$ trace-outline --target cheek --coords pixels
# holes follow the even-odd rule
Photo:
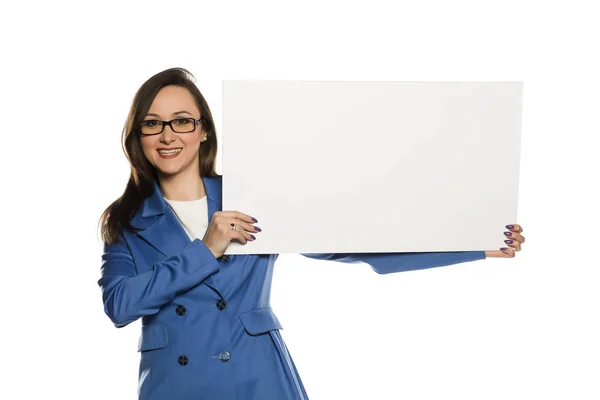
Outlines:
[[[192,140],[188,140],[184,142],[186,149],[188,153],[193,152],[191,153],[195,152],[197,153],[200,147],[201,143],[200,139],[196,139]]]
[[[142,151],[146,157],[147,158],[151,160],[152,160],[153,149],[153,145],[152,145],[146,141],[142,140],[141,143]]]

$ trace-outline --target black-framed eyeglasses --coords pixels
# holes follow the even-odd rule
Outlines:
[[[140,133],[145,136],[161,134],[163,131],[165,125],[169,125],[174,132],[179,133],[188,133],[194,131],[204,118],[196,119],[188,117],[182,117],[167,121],[163,121],[154,119],[142,121],[140,125]]]

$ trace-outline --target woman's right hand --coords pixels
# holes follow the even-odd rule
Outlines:
[[[216,211],[213,215],[206,233],[202,241],[209,248],[216,258],[221,257],[232,240],[235,240],[245,245],[248,240],[254,241],[255,237],[247,232],[260,232],[260,228],[254,227],[255,220],[248,215],[237,211]],[[234,223],[236,230],[231,229]]]

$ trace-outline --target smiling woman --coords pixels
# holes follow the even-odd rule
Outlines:
[[[199,177],[199,171],[194,168],[198,165],[199,150],[201,143],[207,140],[207,133],[202,131],[201,126],[202,119],[200,111],[193,96],[187,88],[173,85],[168,85],[159,90],[144,119],[140,125],[141,143],[145,156],[156,170],[161,180],[168,176],[174,176],[182,173],[181,178],[192,173]]]
[[[139,399],[152,400],[166,399],[179,400],[195,398],[227,400],[308,399],[305,388],[280,331],[282,327],[270,304],[270,296],[274,265],[279,254],[224,255],[232,240],[245,244],[261,231],[255,218],[235,210],[222,211],[222,177],[215,173],[217,141],[212,115],[204,98],[185,69],[173,68],[154,75],[140,87],[131,106],[123,132],[123,142],[130,165],[131,176],[123,194],[108,207],[101,216],[101,233],[104,241],[99,281],[105,313],[118,329],[141,318],[139,382]],[[306,257],[348,263],[367,263],[376,273],[383,274],[437,267],[484,259],[487,253],[482,251],[464,252],[355,254],[302,254]],[[515,224],[507,227],[512,255],[524,240],[521,227]]]

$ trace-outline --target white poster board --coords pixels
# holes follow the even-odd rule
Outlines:
[[[237,210],[255,217],[262,232],[255,234],[257,240],[243,245],[233,241],[225,254],[420,252],[493,250],[503,246],[505,225],[517,221],[522,93],[522,82],[255,81],[223,81],[223,210]]]

